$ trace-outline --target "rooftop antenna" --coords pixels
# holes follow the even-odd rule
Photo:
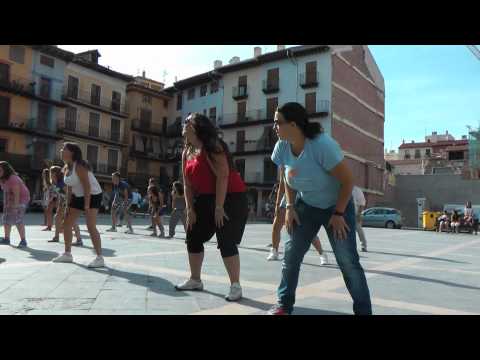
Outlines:
[[[168,73],[165,69],[163,72],[163,82],[165,83],[166,82],[166,78],[168,74]]]

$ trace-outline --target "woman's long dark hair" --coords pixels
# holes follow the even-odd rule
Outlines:
[[[80,165],[85,167],[87,170],[91,170],[90,166],[87,161],[84,160],[82,155],[82,151],[78,144],[71,142],[64,142],[64,147],[72,153],[72,162]],[[69,169],[71,169],[69,165],[67,164],[64,166],[68,166]]]
[[[232,156],[227,145],[220,137],[220,132],[212,123],[208,117],[198,113],[191,113],[189,121],[193,121],[193,125],[196,135],[201,142],[208,157],[212,162],[214,161],[213,154],[218,154],[225,153],[230,170],[235,170]],[[194,147],[185,141],[185,148],[188,154],[190,155],[194,153]]]
[[[17,175],[15,171],[12,166],[8,162],[4,161],[0,161],[0,166],[3,170],[3,174],[1,178],[0,179],[2,181],[7,181],[10,177],[12,175]]]
[[[302,132],[304,136],[310,139],[313,139],[323,132],[323,128],[319,123],[309,122],[308,114],[305,108],[301,104],[294,102],[289,102],[277,108],[277,112],[282,114],[286,122],[294,122],[299,128]]]
[[[182,183],[178,181],[176,181],[173,183],[173,187],[176,193],[180,196],[184,196],[184,188]]]

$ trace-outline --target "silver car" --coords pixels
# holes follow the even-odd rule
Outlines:
[[[400,229],[403,224],[403,218],[401,212],[398,210],[393,208],[375,207],[367,209],[362,212],[363,226],[380,227],[392,229]]]

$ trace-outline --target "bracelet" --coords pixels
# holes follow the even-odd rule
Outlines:
[[[286,209],[293,208],[294,208],[294,204],[286,204]]]
[[[219,206],[217,205],[215,209],[216,210],[224,210],[224,207],[223,206]]]
[[[337,210],[336,209],[333,215],[340,216],[342,216],[343,218],[344,214],[345,213],[340,212]]]

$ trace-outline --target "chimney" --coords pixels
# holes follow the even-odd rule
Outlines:
[[[145,80],[146,76],[146,72],[147,71],[143,70],[142,75],[142,76]]]
[[[446,135],[448,135],[448,130],[446,130]]]
[[[238,63],[240,60],[241,59],[237,56],[234,57],[233,56],[229,62],[229,64],[231,64]]]
[[[214,63],[214,69],[216,69],[222,67],[222,61],[220,60],[215,60]]]
[[[85,60],[93,63],[98,64],[98,60],[101,56],[101,55],[98,50],[91,50],[77,54],[75,55]]]
[[[262,50],[261,47],[255,47],[254,50],[254,57],[257,57],[261,55],[262,54]]]
[[[285,50],[285,45],[277,45],[277,51]]]

